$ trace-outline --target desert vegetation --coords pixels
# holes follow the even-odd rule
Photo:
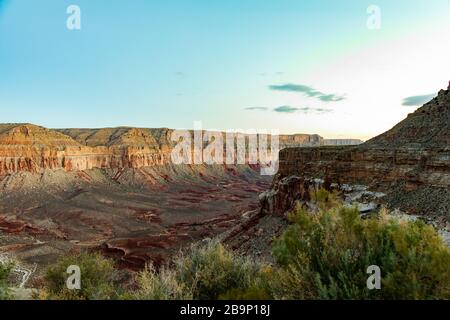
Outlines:
[[[264,271],[261,265],[247,258],[236,254],[228,250],[220,242],[212,241],[206,243],[193,246],[189,252],[181,254],[176,258],[172,266],[164,268],[159,271],[150,266],[139,274],[137,278],[139,289],[131,295],[131,298],[140,299],[195,299],[206,300],[225,299],[233,297],[237,294],[243,296],[253,290],[256,295],[250,298],[268,298],[259,287],[259,283]]]
[[[6,263],[0,262],[0,300],[5,300],[10,298],[10,292],[8,280],[10,276],[11,271],[13,267],[14,266],[10,263],[4,262]]]
[[[203,300],[229,299],[236,300],[284,299],[450,299],[450,251],[433,227],[419,221],[403,221],[390,215],[385,208],[370,217],[362,218],[356,208],[343,206],[336,195],[321,189],[310,196],[316,205],[313,211],[299,205],[289,215],[290,225],[279,238],[274,240],[272,253],[273,263],[262,262],[229,250],[217,240],[204,241],[181,253],[168,265],[157,268],[150,263],[145,269],[135,274],[131,284],[125,288],[120,280],[120,273],[112,261],[96,253],[84,253],[60,258],[58,262],[47,270],[44,287],[39,294],[40,299],[64,299],[96,300],[101,299],[168,300],[196,299]],[[78,265],[82,271],[81,290],[69,290],[66,285],[67,275],[66,271],[69,265]],[[374,265],[381,269],[381,289],[369,289],[367,285],[367,268]],[[11,267],[3,265],[0,269],[0,298],[7,298],[6,279]]]
[[[300,207],[289,216],[293,223],[274,246],[273,253],[281,271],[280,283],[282,283],[274,294],[274,298],[291,299],[423,299],[450,298],[450,252],[434,229],[420,221],[408,222],[389,217],[386,210],[381,210],[378,215],[368,219],[361,219],[357,209],[339,206],[312,215]],[[367,268],[372,265],[379,266],[382,273],[380,290],[369,290],[366,283],[368,277]]]
[[[119,296],[118,292],[120,286],[115,281],[118,271],[114,266],[113,261],[107,259],[96,253],[83,253],[75,255],[62,257],[52,266],[47,271],[45,277],[45,288],[40,291],[38,298],[49,300],[102,300],[117,299]],[[68,289],[67,284],[68,275],[67,272],[68,266],[77,265],[82,271],[82,284],[79,290],[74,290]]]

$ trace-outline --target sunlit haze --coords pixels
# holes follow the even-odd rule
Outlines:
[[[29,122],[53,128],[125,126],[191,128],[194,121],[201,120],[205,129],[278,129],[284,133],[316,133],[329,138],[356,138],[367,139],[386,131],[422,104],[420,96],[431,96],[448,85],[450,66],[450,19],[450,2],[446,0],[414,1],[376,1],[381,13],[381,29],[372,30],[367,27],[367,9],[372,3],[365,1],[341,1],[339,5],[324,1],[311,2],[283,0],[276,1],[242,0],[220,1],[129,1],[45,0],[39,2],[39,6],[31,7],[28,1],[0,0],[0,104],[3,122]],[[82,30],[71,31],[66,28],[67,6],[73,3],[81,8]]]

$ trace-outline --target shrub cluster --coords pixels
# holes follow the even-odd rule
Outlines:
[[[293,299],[450,299],[450,251],[433,228],[420,221],[402,222],[385,214],[383,209],[378,216],[367,219],[360,218],[357,208],[339,207],[313,214],[299,208],[289,218],[294,222],[274,245],[274,255],[282,270],[282,280],[287,285],[282,285],[277,298]],[[367,268],[372,265],[378,266],[381,270],[381,290],[368,290],[366,281],[368,277]]]
[[[79,254],[62,257],[53,265],[47,271],[45,277],[45,288],[40,294],[40,299],[57,300],[101,300],[114,299],[118,297],[117,287],[114,282],[117,272],[112,261],[103,257],[97,253],[89,253],[85,252]],[[68,266],[77,265],[81,271],[81,286],[80,290],[70,290],[67,286],[67,279],[71,275],[67,274]]]
[[[6,300],[10,298],[10,291],[8,283],[8,280],[13,267],[13,265],[9,263],[1,263],[0,261],[0,300]]]
[[[433,228],[420,221],[401,221],[388,215],[384,209],[369,219],[362,219],[356,208],[346,207],[339,203],[336,196],[320,189],[310,196],[316,203],[317,210],[310,212],[298,206],[289,216],[291,224],[280,238],[275,241],[273,247],[274,265],[268,265],[237,254],[227,249],[217,241],[211,241],[206,244],[192,246],[190,250],[177,256],[171,265],[157,270],[151,265],[136,275],[135,289],[126,291],[118,289],[113,280],[115,271],[112,262],[96,254],[86,254],[63,258],[47,272],[44,299],[136,299],[140,300],[225,299],[245,300],[268,299],[450,299],[450,251]],[[75,291],[66,289],[67,267],[72,264],[79,265],[82,271],[82,290]],[[367,286],[368,266],[378,266],[381,271],[381,290],[369,290]]]
[[[228,299],[233,297],[259,299],[268,298],[264,291],[259,289],[259,281],[263,273],[261,265],[227,250],[220,242],[212,241],[207,244],[193,246],[189,252],[178,256],[175,260],[171,268],[164,268],[158,272],[151,265],[137,276],[139,288],[133,296],[137,299],[196,299],[205,300]]]

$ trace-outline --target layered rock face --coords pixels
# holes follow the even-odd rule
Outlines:
[[[448,148],[431,150],[427,149],[399,148],[399,149],[364,147],[301,148],[285,149],[280,152],[280,175],[297,175],[327,179],[336,183],[365,184],[377,189],[388,189],[390,185],[403,181],[410,190],[422,186],[449,187],[450,175],[449,165],[450,153]]]
[[[93,146],[85,145],[60,132],[29,124],[21,125],[0,125],[0,175],[23,171],[36,173],[46,169],[64,169],[68,171],[76,171],[97,168],[136,168],[140,167],[167,164],[169,157],[168,151],[157,144],[152,136],[140,129],[125,129],[117,139],[109,144]]]
[[[69,129],[51,130],[31,124],[5,124],[0,126],[0,176],[22,171],[38,173],[46,169],[63,169],[67,171],[79,171],[97,168],[107,168],[111,169],[124,168],[138,168],[161,165],[166,165],[170,163],[171,151],[176,144],[171,139],[174,130],[165,128],[157,129],[119,127],[120,128],[88,129]],[[317,135],[297,134],[280,136],[280,148],[299,146],[319,146],[324,139]]]
[[[392,197],[391,201],[401,208],[405,207],[410,211],[423,212],[427,210],[446,215],[450,215],[450,141],[450,94],[448,89],[440,91],[437,97],[410,115],[403,121],[387,132],[359,146],[339,147],[304,148],[293,148],[285,149],[280,152],[280,177],[293,175],[309,178],[321,178],[331,183],[346,184],[364,184],[375,190],[394,192],[398,195]],[[401,203],[395,203],[399,197],[404,197]],[[423,197],[418,204],[417,196]]]
[[[287,212],[294,208],[296,201],[301,201],[306,202],[310,200],[310,182],[303,178],[293,175],[291,176],[282,178],[274,181],[271,189],[259,195],[259,198],[262,212],[272,214],[279,216],[283,216]]]

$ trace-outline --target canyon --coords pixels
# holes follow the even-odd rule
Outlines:
[[[36,286],[47,266],[62,255],[87,249],[98,251],[114,259],[121,268],[140,271],[150,260],[157,266],[164,264],[181,249],[204,239],[218,237],[232,248],[269,260],[271,243],[288,225],[286,215],[297,203],[308,204],[311,191],[321,187],[339,192],[350,203],[370,198],[369,206],[363,205],[362,213],[383,205],[430,220],[442,229],[450,230],[450,95],[448,89],[439,91],[438,96],[413,113],[389,131],[364,143],[354,140],[328,140],[314,134],[280,135],[279,170],[275,177],[261,176],[259,164],[227,165],[174,165],[170,156],[175,144],[171,139],[172,129],[158,128],[49,129],[31,124],[0,124],[0,253],[13,256],[23,264],[20,270],[35,270],[29,281]]]
[[[170,153],[176,144],[171,138],[174,130],[165,128],[157,129],[121,127],[117,128],[91,129],[69,129],[53,130],[31,124],[0,124],[0,177],[17,172],[25,172],[40,173],[47,169],[55,170],[60,169],[67,171],[81,171],[95,168],[106,169],[138,168],[162,165],[170,164]],[[297,134],[293,135],[279,135],[280,148],[304,146],[317,146],[327,144],[357,144],[362,142],[358,140],[332,140],[324,139],[318,135]],[[249,135],[243,134],[248,143]]]
[[[441,90],[436,97],[417,110],[390,130],[362,144],[351,146],[294,147],[281,150],[279,158],[279,172],[274,178],[270,188],[259,196],[260,204],[257,209],[247,213],[245,221],[223,235],[223,241],[236,250],[248,255],[269,260],[273,239],[281,235],[289,224],[287,216],[296,206],[302,206],[313,212],[315,208],[310,195],[322,188],[337,193],[347,206],[357,206],[362,216],[378,210],[384,205],[391,210],[391,215],[406,220],[420,219],[436,228],[446,243],[450,244],[450,87],[446,90]]]
[[[172,129],[153,129],[124,127],[97,129],[49,129],[31,124],[2,124],[0,128],[0,252],[15,257],[21,264],[21,270],[36,270],[30,281],[38,281],[46,266],[54,262],[61,255],[86,249],[99,251],[115,259],[120,267],[132,270],[142,269],[149,260],[158,266],[166,262],[170,256],[194,242],[215,237],[240,224],[243,215],[259,206],[258,195],[269,188],[272,177],[261,176],[259,164],[229,165],[176,165],[171,162],[170,154],[175,144],[171,139]],[[319,145],[323,139],[316,135],[280,136],[280,146]]]

